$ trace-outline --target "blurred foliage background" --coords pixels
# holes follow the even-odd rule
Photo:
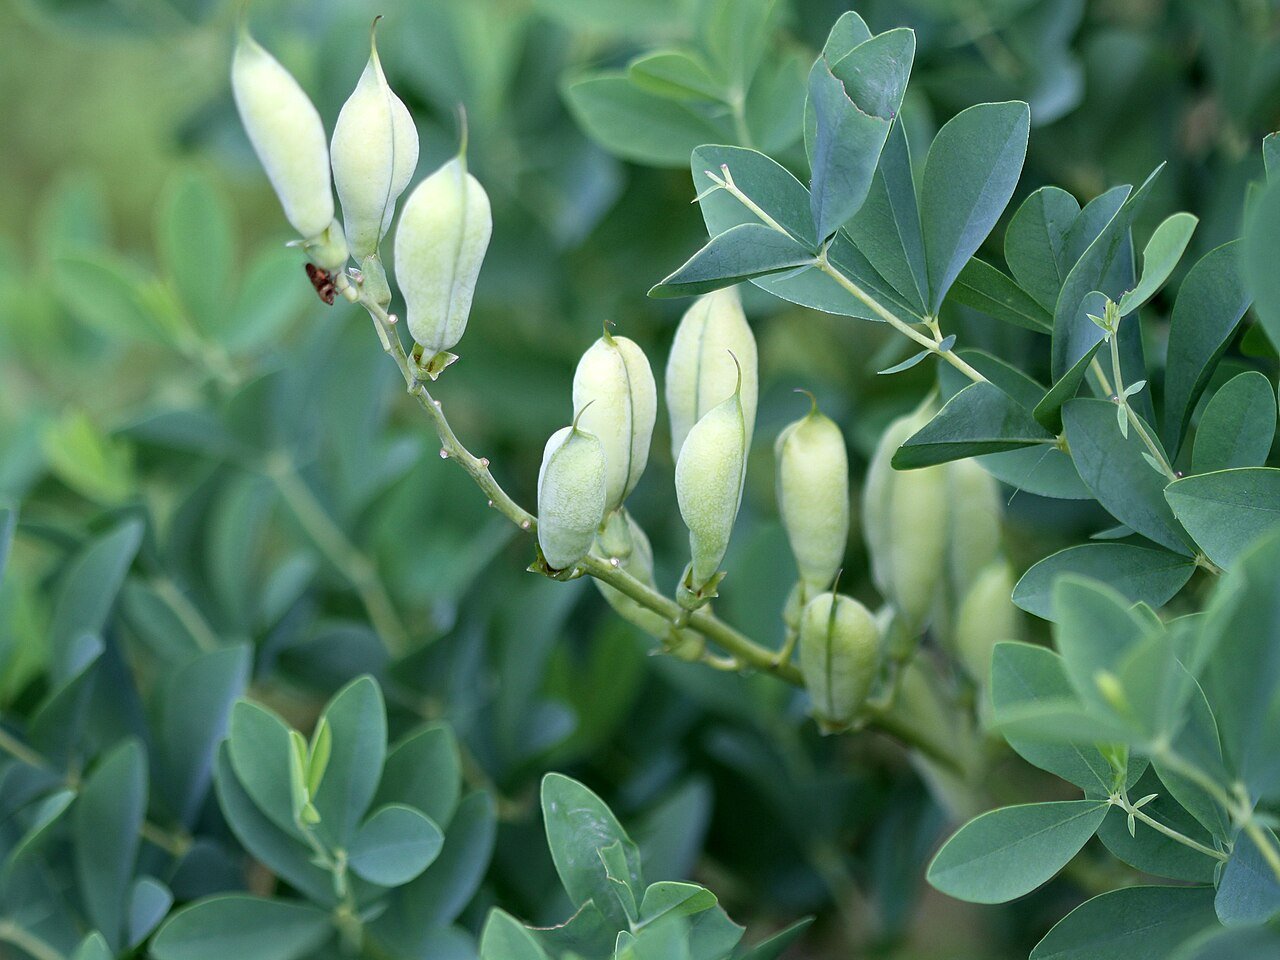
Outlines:
[[[86,759],[138,722],[152,691],[190,652],[241,639],[254,642],[253,694],[306,729],[323,701],[351,676],[368,671],[385,684],[395,732],[428,717],[449,719],[464,742],[467,781],[498,796],[497,853],[464,917],[476,924],[492,903],[537,922],[563,917],[535,803],[538,776],[550,769],[569,771],[602,793],[643,845],[652,879],[692,875],[716,890],[732,916],[762,932],[807,912],[819,916],[798,955],[817,957],[1022,957],[1049,924],[1101,883],[1088,856],[1059,882],[1010,909],[971,908],[925,891],[922,867],[958,811],[939,808],[903,750],[881,736],[818,737],[799,694],[766,679],[732,677],[659,657],[582,582],[558,584],[524,574],[531,546],[489,511],[462,471],[443,462],[357,307],[324,307],[309,289],[276,203],[240,129],[226,81],[236,5],[218,0],[2,0],[0,86],[8,92],[0,165],[0,499],[22,503],[21,523],[0,594],[0,707],[22,716],[51,690],[52,586],[81,543],[131,517],[147,530],[109,631],[114,707],[84,732]],[[570,416],[569,384],[576,359],[608,319],[645,348],[659,373],[681,305],[644,296],[705,237],[685,165],[621,160],[586,136],[564,93],[581,72],[624,65],[642,51],[696,38],[698,0],[256,0],[251,13],[256,35],[299,77],[330,125],[364,65],[369,20],[382,13],[381,54],[390,80],[421,126],[421,177],[457,149],[456,105],[467,107],[471,166],[493,198],[495,229],[461,358],[438,387],[456,430],[521,503],[531,504],[543,439]],[[1280,18],[1272,0],[871,0],[856,6],[874,30],[909,24],[920,37],[907,126],[926,133],[971,102],[1019,97],[1032,103],[1033,131],[1019,198],[1045,182],[1063,185],[1083,201],[1169,161],[1139,233],[1180,208],[1202,218],[1187,264],[1240,231],[1245,184],[1261,175],[1260,137],[1280,124]],[[749,288],[743,291],[761,348],[761,409],[743,511],[730,549],[721,615],[765,643],[781,642],[780,609],[794,574],[772,498],[772,436],[805,408],[791,390],[806,387],[845,429],[857,478],[885,421],[916,405],[933,384],[928,363],[894,378],[874,375],[906,355],[879,327],[790,307]],[[1049,501],[1009,490],[1008,534],[1018,569],[1110,523],[1092,502]],[[770,43],[780,92],[770,110],[787,117],[786,78],[794,74],[796,131],[804,70],[846,2],[779,0]],[[687,546],[672,500],[670,446],[662,435],[630,508],[654,539],[661,583],[675,584]],[[973,794],[973,809],[1045,794],[1041,775],[1010,758]],[[963,342],[1016,354],[1020,332],[968,314],[954,319]],[[855,527],[843,584],[870,599],[865,556]],[[392,660],[369,623],[373,607],[414,652]],[[1160,324],[1148,324],[1149,356],[1160,357]]]

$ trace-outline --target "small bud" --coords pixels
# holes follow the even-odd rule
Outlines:
[[[946,467],[949,477],[951,509],[947,567],[955,597],[963,597],[979,574],[1000,556],[1001,543],[1002,501],[998,482],[973,459],[950,462]]]
[[[450,350],[461,339],[466,327],[477,277],[490,239],[492,222],[489,199],[478,181],[466,171],[464,157],[460,154],[421,182],[405,202],[395,240],[395,275],[407,306],[407,323],[412,336],[423,348],[429,370],[435,357]]]
[[[594,435],[584,431],[576,424],[553,433],[546,445],[538,482],[538,539],[547,566],[555,570],[566,569],[582,559],[589,550],[605,511],[605,463],[602,445]]]
[[[738,292],[731,287],[699,297],[683,316],[674,338],[666,370],[665,394],[670,413],[673,460],[678,460],[683,443],[694,425],[735,390],[735,383],[741,380],[740,395],[748,449],[752,438],[757,408],[758,384],[756,343],[741,306]]]
[[[917,638],[928,619],[943,581],[948,540],[948,475],[945,465],[896,472],[889,462],[899,446],[929,420],[932,411],[924,409],[890,423],[879,443],[868,470],[863,501],[864,533],[872,564],[872,577],[878,589],[897,611],[908,634]]]
[[[796,559],[801,581],[816,592],[828,588],[842,565],[847,543],[849,526],[849,487],[847,455],[843,435],[837,424],[819,412],[815,403],[809,413],[783,430],[775,445],[777,498],[783,524]]]
[[[819,594],[806,605],[801,616],[799,641],[800,669],[813,702],[814,712],[824,724],[836,727],[846,726],[852,721],[866,699],[876,674],[880,639],[878,627],[872,614],[860,603],[852,598],[827,592]]]
[[[599,438],[604,449],[606,465],[606,502],[609,512],[619,507],[637,484],[646,466],[656,417],[656,385],[648,362],[642,350],[628,338],[610,336],[607,332],[583,354],[576,368],[573,383],[573,409],[581,411],[581,427]]]
[[[1018,639],[1020,631],[1020,613],[1010,600],[1015,580],[1009,565],[1000,559],[977,571],[961,602],[954,632],[954,639],[957,656],[970,677],[979,685],[985,685],[989,680],[993,647],[998,642]]]
[[[409,112],[402,101],[389,87],[379,59],[374,31],[370,30],[371,55],[354,91],[339,113],[331,145],[333,174],[341,205],[346,238],[352,252],[359,261],[374,255],[391,222],[396,202],[407,186],[416,167],[419,151],[418,135]]]
[[[243,126],[292,226],[308,241],[326,232],[334,221],[334,207],[330,181],[328,148],[321,118],[304,91],[286,69],[250,36],[242,25],[233,58],[231,77],[234,97]],[[313,256],[313,260],[327,270],[339,269],[345,261],[335,264]]]
[[[693,426],[681,448],[675,471],[675,483],[680,512],[689,531],[692,562],[688,588],[695,594],[714,579],[728,544],[740,505],[745,473],[747,435],[740,385],[728,397],[708,412]]]

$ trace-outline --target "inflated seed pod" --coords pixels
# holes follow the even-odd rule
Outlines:
[[[739,385],[728,397],[704,415],[688,433],[676,464],[675,481],[679,509],[690,534],[692,592],[697,593],[716,575],[727,548],[741,502],[748,440]]]
[[[464,156],[460,154],[422,181],[406,199],[395,238],[395,275],[407,307],[407,321],[410,334],[423,349],[425,357],[436,361],[461,340],[471,307],[476,281],[491,236],[492,222],[489,200],[481,184],[466,170]]]
[[[740,397],[749,448],[755,422],[758,393],[757,346],[735,288],[725,288],[699,297],[684,315],[676,331],[666,367],[665,394],[670,415],[673,460],[678,460],[683,443],[695,424],[733,392],[740,379]]]
[[[819,411],[815,401],[807,415],[786,427],[779,436],[775,446],[777,498],[783,524],[796,561],[801,582],[812,592],[824,590],[831,584],[841,566],[847,545],[850,513],[848,463],[844,437],[838,425]]]
[[[388,84],[379,59],[374,33],[371,29],[371,56],[354,90],[338,114],[331,145],[333,176],[341,204],[344,229],[351,252],[359,261],[376,253],[380,242],[390,225],[397,200],[406,188],[416,167],[419,151],[418,135],[408,110]]]
[[[800,670],[813,702],[815,714],[827,725],[843,726],[851,722],[866,699],[876,674],[880,640],[879,628],[873,615],[858,601],[842,595],[825,592],[817,595],[806,605],[801,615],[799,637]]]
[[[648,536],[624,508],[611,516],[607,522],[612,529],[601,532],[596,541],[597,547],[606,555],[619,559],[620,568],[647,586],[655,587],[652,549]],[[672,629],[670,621],[659,614],[641,605],[615,588],[597,579],[592,579],[599,591],[616,613],[658,639],[665,639]]]
[[[956,652],[962,665],[976,683],[984,685],[988,682],[994,645],[998,642],[1019,639],[1021,614],[1011,601],[1014,578],[1008,563],[997,559],[977,572],[962,599],[953,634]]]
[[[946,467],[949,475],[951,511],[948,550],[948,574],[956,597],[963,597],[979,572],[999,557],[1001,544],[1002,501],[998,482],[974,460],[967,459],[950,462]]]
[[[566,569],[582,559],[589,550],[602,519],[605,507],[605,461],[602,445],[594,435],[583,431],[577,423],[554,432],[546,444],[538,484],[538,539],[546,564],[554,570]]]
[[[656,386],[650,366],[642,350],[629,338],[611,336],[607,331],[583,354],[575,371],[572,392],[574,409],[582,411],[580,426],[599,438],[603,446],[606,464],[606,505],[608,512],[618,508],[635,487],[646,467],[656,416]]]
[[[304,91],[290,73],[251,37],[242,23],[234,53],[231,74],[233,94],[243,126],[292,226],[306,241],[322,236],[334,222],[334,206],[330,181],[328,146],[321,118]],[[329,270],[330,263],[319,264]]]
[[[929,420],[932,410],[922,410],[894,421],[883,434],[868,469],[863,502],[863,529],[872,564],[873,580],[883,596],[896,608],[907,632],[915,637],[925,625],[944,579],[948,539],[949,492],[948,475],[945,465],[898,472],[889,463],[897,448]]]

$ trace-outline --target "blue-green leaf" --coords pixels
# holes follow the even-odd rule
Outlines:
[[[1192,461],[1195,472],[1202,473],[1241,467],[1258,467],[1265,463],[1273,443],[1277,424],[1276,396],[1268,377],[1257,371],[1247,371],[1234,377],[1216,391],[1207,404],[1196,429]]]
[[[1165,489],[1165,495],[1175,515],[1206,555],[1220,567],[1232,566],[1244,550],[1261,535],[1280,526],[1280,469],[1264,467],[1244,467],[1188,476],[1172,483]]]
[[[351,867],[360,877],[380,886],[391,887],[403,885],[414,879],[434,861],[441,851],[444,839],[440,828],[424,814],[408,806],[393,804],[378,808],[359,828],[347,849]]]
[[[1114,890],[1087,901],[1058,922],[1032,951],[1030,960],[1166,960],[1186,940],[1215,924],[1212,887],[1140,886]]]
[[[1029,411],[1010,396],[990,382],[978,382],[966,387],[951,398],[931,421],[909,438],[892,456],[892,467],[900,470],[918,468],[963,458],[1052,442],[1053,437],[1039,425]]]
[[[1264,924],[1280,914],[1280,880],[1249,833],[1242,831],[1236,838],[1231,855],[1224,868],[1218,886],[1215,905],[1217,915],[1224,925]],[[1271,830],[1262,829],[1264,842],[1268,842],[1273,850],[1277,849],[1277,838]]]
[[[1054,617],[1051,600],[1053,583],[1063,574],[1073,574],[1101,581],[1120,593],[1130,603],[1145,603],[1154,608],[1162,606],[1184,586],[1196,569],[1194,561],[1185,555],[1126,543],[1090,543],[1069,547],[1043,559],[1028,569],[1014,588],[1012,600],[1021,609],[1048,620]]]
[[[948,295],[949,300],[963,304],[1009,324],[1040,333],[1050,333],[1052,329],[1052,314],[1001,271],[974,256],[970,259],[958,276]]]
[[[211,897],[188,905],[171,916],[156,934],[149,950],[156,960],[226,960],[233,957],[243,960],[297,960],[318,948],[332,937],[334,930],[327,913],[311,905],[283,900],[236,894]]]
[[[661,298],[689,296],[708,292],[759,276],[812,264],[816,260],[813,253],[791,237],[761,223],[744,223],[714,237],[681,267],[650,289],[649,296]]]
[[[1144,305],[1163,285],[1173,271],[1186,248],[1199,219],[1189,213],[1182,212],[1171,215],[1156,228],[1143,251],[1143,265],[1141,277],[1137,286],[1123,294],[1118,303],[1120,315],[1126,315]]]
[[[1080,214],[1080,205],[1072,195],[1055,186],[1047,186],[1034,191],[1020,206],[1011,219],[1005,234],[1004,250],[1006,263],[1020,286],[1050,314],[1049,325],[1052,329],[1052,314],[1064,279],[1073,263],[1063,264],[1067,233]]]

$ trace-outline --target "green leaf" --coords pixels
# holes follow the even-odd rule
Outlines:
[[[627,75],[635,86],[655,95],[678,100],[702,100],[725,101],[724,86],[712,77],[705,63],[695,53],[679,50],[655,50],[637,57],[628,64]]]
[[[599,797],[577,781],[554,773],[544,777],[542,787],[542,805],[548,841],[557,872],[572,902],[578,907],[591,900],[617,930],[627,928],[627,921],[598,852],[616,842],[621,845],[628,872],[626,879],[632,890],[642,889],[638,852],[612,813]]]
[[[1169,960],[1251,960],[1255,958],[1280,955],[1280,930],[1273,927],[1234,927],[1212,929],[1186,943]]]
[[[1280,276],[1275,269],[1275,251],[1280,248],[1280,189],[1271,184],[1256,203],[1247,219],[1241,254],[1242,269],[1250,295],[1254,298],[1255,311],[1273,345],[1280,345]]]
[[[1093,496],[1080,478],[1075,466],[1069,455],[1055,446],[1046,446],[1039,448],[1029,448],[981,457],[978,461],[985,469],[998,479],[1014,488],[1045,497],[1072,500],[1092,500]]]
[[[792,924],[777,933],[747,949],[741,956],[740,960],[779,960],[787,950],[813,923],[813,917],[807,917]]]
[[[38,851],[45,842],[52,838],[55,832],[54,828],[64,819],[64,815],[76,798],[76,793],[69,789],[60,789],[48,795],[38,804],[30,821],[21,837],[7,854],[5,866],[9,868],[31,853]]]
[[[479,960],[547,960],[547,955],[534,937],[519,921],[500,909],[494,908],[490,912],[481,937],[479,949]]]
[[[148,285],[151,281],[128,262],[104,252],[96,252],[64,256],[54,261],[52,268],[53,289],[69,312],[82,322],[109,336],[161,343],[173,343],[176,334],[175,321],[164,313]]]
[[[1110,891],[1085,902],[1056,924],[1032,951],[1030,960],[1164,960],[1187,939],[1216,924],[1213,912],[1213,889],[1208,887],[1138,886]]]
[[[684,103],[660,96],[638,86],[624,74],[603,73],[572,80],[565,88],[566,102],[577,121],[590,136],[611,152],[623,158],[641,163],[669,167],[684,167],[694,147],[723,139],[727,130],[700,115]]]
[[[1241,273],[1240,241],[1232,241],[1212,250],[1193,265],[1182,282],[1170,321],[1165,380],[1165,413],[1162,435],[1166,448],[1176,457],[1194,409],[1220,358],[1233,338],[1251,299]]]
[[[348,849],[350,864],[355,873],[372,883],[387,887],[401,886],[414,879],[434,861],[441,851],[444,839],[440,828],[424,814],[408,806],[393,804],[378,808],[355,834]]]
[[[328,913],[309,905],[289,901],[234,894],[217,896],[198,901],[176,912],[163,925],[152,942],[150,952],[158,960],[225,960],[231,956],[241,960],[296,960],[312,952],[329,940],[334,932]]]
[[[1110,705],[1099,689],[1097,681],[1100,674],[1119,674],[1121,661],[1142,642],[1150,626],[1133,611],[1123,596],[1109,586],[1097,581],[1069,575],[1057,579],[1053,589],[1052,601],[1055,623],[1054,636],[1068,677],[1081,699],[1104,711]]]
[[[1261,535],[1280,526],[1280,469],[1263,467],[1245,467],[1195,475],[1175,481],[1167,487],[1165,494],[1174,514],[1209,558],[1223,568],[1233,565],[1244,550]]]
[[[1051,597],[1053,584],[1062,574],[1073,574],[1107,583],[1130,603],[1145,603],[1154,608],[1160,608],[1183,587],[1195,571],[1195,562],[1185,555],[1123,543],[1089,543],[1066,548],[1038,562],[1027,571],[1015,586],[1011,600],[1022,609],[1047,620],[1053,620]]]
[[[1280,591],[1275,590],[1275,571],[1280,568],[1280,535],[1273,532],[1245,551],[1216,588],[1194,651],[1204,666],[1201,681],[1219,729],[1223,751],[1231,771],[1258,797],[1280,788]]]
[[[1082,478],[1104,509],[1128,527],[1173,551],[1190,555],[1189,538],[1176,519],[1163,494],[1168,481],[1142,458],[1145,448],[1136,431],[1131,431],[1127,439],[1121,436],[1115,421],[1116,403],[1079,397],[1063,406],[1063,421],[1072,457]]]
[[[1189,213],[1182,212],[1171,215],[1156,228],[1143,251],[1143,265],[1141,278],[1137,286],[1123,294],[1118,303],[1120,314],[1124,316],[1144,305],[1163,285],[1172,273],[1188,244],[1198,222],[1198,218]]]
[[[923,313],[928,286],[927,267],[910,150],[903,124],[897,121],[891,128],[867,197],[860,209],[844,226],[847,234],[872,265],[918,313]]]
[[[101,933],[95,931],[85,936],[71,956],[71,960],[114,960],[114,955]]]
[[[123,522],[88,542],[74,557],[63,572],[55,597],[53,617],[48,630],[52,656],[52,674],[55,682],[65,680],[77,672],[72,661],[76,643],[86,634],[101,635],[126,574],[142,542],[144,527],[140,520],[132,519]]]
[[[247,644],[237,644],[196,656],[170,674],[165,683],[162,704],[162,721],[157,727],[156,748],[157,790],[181,823],[191,826],[199,812],[209,787],[217,744],[226,736],[233,704],[244,692],[250,675],[251,651]]]
[[[815,127],[810,162],[812,171],[811,210],[819,239],[826,240],[857,212],[867,195],[887,137],[901,104],[914,57],[915,37],[910,29],[895,29],[870,38],[831,63],[824,55],[815,62],[808,79],[808,104],[812,109]]]
[[[892,467],[901,470],[927,466],[978,455],[1004,451],[1053,441],[1053,437],[1038,424],[1029,412],[1010,396],[990,382],[978,382],[966,387],[952,397],[931,421],[907,440],[892,456]]]
[[[302,834],[294,819],[290,772],[292,748],[289,728],[280,717],[270,710],[245,700],[234,703],[230,716],[228,746],[229,758],[237,780],[262,813],[289,836],[301,839]]]
[[[231,272],[236,257],[234,216],[226,197],[206,174],[192,168],[175,173],[164,187],[157,209],[156,240],[160,259],[181,300],[204,332],[217,335],[227,314],[225,305],[231,293]]]
[[[713,238],[686,263],[650,290],[648,296],[661,298],[689,296],[708,292],[762,275],[812,264],[815,260],[814,254],[792,238],[765,225],[748,223],[737,226]]]
[[[1088,318],[1088,313],[1103,315],[1095,308],[1084,309],[1086,300],[1096,291],[1117,301],[1128,284],[1127,268],[1119,273],[1114,269],[1117,262],[1124,263],[1123,252],[1128,250],[1131,225],[1145,201],[1162,169],[1161,164],[1135,192],[1111,191],[1116,199],[1123,198],[1123,202],[1091,241],[1067,274],[1054,309],[1054,324],[1052,350],[1052,371],[1055,382],[1077,368],[1080,359],[1102,340],[1103,334]],[[1075,224],[1082,229],[1090,225],[1089,208],[1085,209]],[[1086,234],[1076,234],[1081,240],[1088,239]]]
[[[443,723],[433,723],[400,741],[389,753],[378,789],[373,802],[376,807],[391,803],[405,804],[422,811],[436,823],[447,827],[458,804],[462,784],[460,756],[456,739],[450,727]]]
[[[41,445],[52,472],[72,489],[89,498],[109,506],[117,504],[131,497],[137,485],[131,444],[124,438],[107,434],[82,410],[68,410],[63,416],[49,424],[43,433]]]
[[[1046,186],[1035,191],[1024,200],[1010,221],[1005,236],[1004,247],[1005,259],[1018,284],[1050,314],[1049,325],[1052,329],[1052,316],[1063,281],[1073,263],[1063,264],[1067,233],[1080,214],[1080,205],[1072,195],[1055,186]]]
[[[1027,146],[1030,118],[1026,102],[980,104],[962,111],[941,128],[930,147],[923,174],[920,203],[930,282],[928,311],[935,316],[955,278],[988,235],[1006,207],[1020,177]]]
[[[1062,407],[1076,395],[1096,355],[1103,344],[1101,333],[1088,317],[1092,315],[1101,315],[1104,311],[1107,297],[1099,291],[1090,291],[1077,307],[1077,319],[1068,325],[1063,336],[1070,342],[1067,348],[1076,359],[1071,367],[1059,376],[1034,409],[1033,413],[1038,422],[1054,433],[1062,431]]]
[[[971,820],[947,841],[929,865],[927,876],[931,885],[955,898],[977,903],[1001,903],[1023,896],[1046,882],[1062,869],[1094,834],[1106,814],[1107,804],[1089,800],[1081,800],[1010,806],[991,811]]]
[[[948,300],[963,304],[1009,324],[1040,333],[1052,333],[1052,314],[1001,271],[974,256],[962,269],[948,295]]]
[[[127,944],[132,949],[138,947],[162,921],[172,905],[174,898],[168,887],[154,878],[145,876],[138,879],[133,886],[128,909]]]
[[[381,777],[386,751],[386,711],[379,686],[370,676],[361,676],[350,682],[336,694],[325,709],[323,716],[332,732],[332,747],[325,777],[312,801],[322,817],[317,830],[332,843],[345,846],[369,808]]]
[[[728,191],[717,187],[711,176],[724,180],[724,167],[738,190],[772,218],[799,242],[816,250],[817,243],[810,211],[809,191],[784,167],[758,151],[734,146],[702,145],[693,151],[690,160],[691,171],[701,210],[710,237],[715,237],[736,226],[761,223],[759,216]]]
[[[228,741],[222,741],[215,762],[215,785],[220,807],[236,839],[256,859],[292,886],[316,902],[326,904],[334,900],[331,874],[312,863],[314,851],[301,840],[285,832],[266,816],[244,788],[233,769]]]
[[[718,901],[716,897],[710,890],[696,884],[671,881],[661,881],[650,885],[645,891],[640,908],[640,921],[646,923],[665,916],[688,916],[708,910],[715,906]]]
[[[1253,837],[1242,830],[1235,841],[1230,858],[1223,869],[1214,904],[1218,919],[1226,926],[1267,923],[1280,914],[1280,880],[1259,849]],[[1274,851],[1277,847],[1277,838],[1272,831],[1263,829],[1263,835]]]
[[[78,886],[89,918],[115,951],[124,946],[126,932],[124,926],[130,886],[139,847],[139,834],[146,812],[148,779],[146,755],[140,741],[127,739],[103,758],[86,779],[74,808],[74,857]]]
[[[221,344],[233,353],[244,353],[261,345],[274,342],[293,319],[316,302],[309,283],[300,282],[305,264],[296,250],[270,245],[250,261],[242,284],[220,325],[218,337]]]
[[[1206,406],[1196,430],[1192,459],[1195,472],[1202,473],[1233,468],[1262,466],[1266,461],[1273,443],[1277,424],[1277,410],[1275,392],[1266,376],[1256,371],[1247,371],[1234,377],[1217,390]]]
[[[990,689],[996,725],[1001,725],[1038,704],[1079,704],[1061,656],[1047,648],[1024,643],[1000,642],[994,648]],[[1115,784],[1116,773],[1101,752],[1084,737],[1074,742],[1053,741],[1043,738],[1006,733],[1006,738],[1013,749],[1030,763],[1070,782],[1091,794],[1108,794]],[[1125,783],[1135,782],[1141,774],[1141,765],[1130,761]]]

